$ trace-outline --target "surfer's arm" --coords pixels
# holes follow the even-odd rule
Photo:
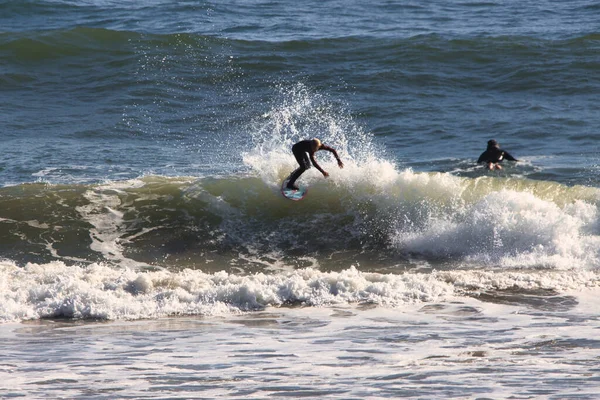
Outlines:
[[[320,150],[326,150],[332,153],[335,157],[340,168],[343,168],[344,165],[339,156],[336,150],[328,146],[323,144],[320,148]]]
[[[506,160],[513,161],[519,161],[513,157],[513,156],[508,153],[509,152],[504,151],[504,157]]]
[[[309,157],[314,167],[322,173],[325,177],[329,176],[329,174],[324,170],[322,168],[317,162],[314,157],[314,152],[310,152],[312,153],[309,153]]]

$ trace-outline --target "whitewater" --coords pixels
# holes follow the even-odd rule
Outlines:
[[[231,398],[596,399],[600,390],[598,311],[600,252],[600,134],[599,6],[591,1],[386,2],[194,1],[0,1],[0,398],[138,399]],[[287,201],[280,193],[281,182],[298,166],[290,150],[295,142],[316,137],[336,149],[345,165],[341,170],[330,153],[318,152],[317,160],[331,176],[325,178],[313,168],[301,176],[309,194],[300,202]],[[504,163],[502,171],[488,172],[475,163],[490,138],[520,161]]]

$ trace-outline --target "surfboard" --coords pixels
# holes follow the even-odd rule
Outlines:
[[[283,181],[281,188],[281,192],[284,197],[291,200],[296,201],[302,200],[306,195],[308,190],[308,189],[302,186],[298,185],[299,189],[299,190],[288,189],[287,186],[288,180],[289,182],[289,177]]]

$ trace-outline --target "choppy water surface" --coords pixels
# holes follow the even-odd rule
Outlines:
[[[599,6],[590,2],[439,1],[367,4],[348,2],[185,2],[42,1],[0,1],[0,348],[0,388],[7,397],[125,398],[228,397],[399,398],[518,398],[593,399],[598,391],[597,297],[600,250],[599,198]],[[310,194],[298,204],[282,199],[280,183],[295,167],[291,144],[315,136],[337,149],[346,167],[340,170],[329,153],[316,156],[331,176],[326,180],[314,169],[301,176]],[[520,161],[491,174],[474,163],[492,137]]]

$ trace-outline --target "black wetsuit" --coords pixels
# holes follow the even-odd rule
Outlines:
[[[297,161],[302,168],[303,166],[305,170],[311,168],[311,164],[308,155],[312,150],[313,145],[313,140],[304,140],[297,143],[292,146],[292,151]]]
[[[306,170],[311,168],[311,163],[309,158],[308,153],[312,152],[313,144],[313,140],[304,140],[297,143],[292,146],[292,151],[296,159],[300,166],[291,174],[287,187],[289,188],[293,188],[295,182]]]
[[[497,147],[493,146],[489,146],[480,156],[477,163],[499,163],[505,159],[511,161],[518,161],[514,157],[507,152]]]

